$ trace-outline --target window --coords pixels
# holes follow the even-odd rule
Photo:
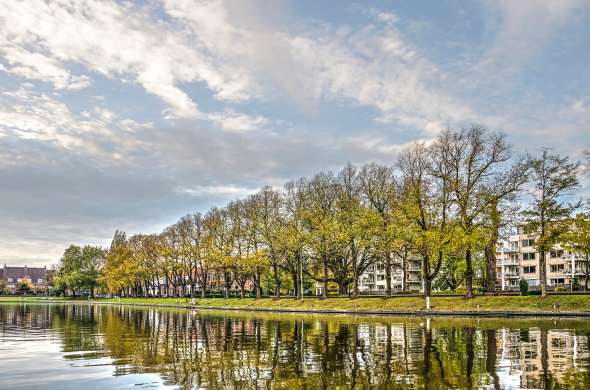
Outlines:
[[[13,278],[8,278],[8,282],[14,282]]]
[[[536,253],[532,252],[528,253],[523,253],[523,260],[535,260],[536,258]]]
[[[43,283],[44,281],[44,279],[40,278],[37,280],[37,283]]]
[[[556,272],[563,272],[565,268],[564,269],[564,264],[560,264],[556,265],[551,265],[550,267],[550,271],[555,273]]]
[[[382,281],[380,280],[385,280],[385,275],[381,274],[377,275],[377,280]]]
[[[564,251],[562,250],[555,250],[550,252],[550,257],[553,258],[559,258],[563,257],[564,253]]]
[[[523,267],[523,273],[528,274],[535,273],[536,271],[536,266],[525,266],[527,267]]]
[[[534,239],[524,239],[526,240],[522,240],[522,246],[526,247],[533,246],[535,241]]]

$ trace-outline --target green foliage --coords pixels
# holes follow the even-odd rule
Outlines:
[[[17,293],[25,295],[31,292],[32,291],[32,287],[31,283],[27,280],[23,280],[23,281],[17,283],[16,287],[16,291]]]
[[[519,282],[519,289],[522,296],[527,296],[529,293],[528,283],[526,280],[522,279]]]
[[[570,163],[568,157],[562,157],[550,153],[546,148],[539,158],[531,160],[531,179],[534,184],[534,189],[531,193],[530,207],[523,212],[526,232],[535,235],[535,247],[541,254],[539,258],[539,268],[544,270],[545,264],[544,254],[549,252],[560,240],[567,231],[568,227],[568,220],[571,214],[573,207],[562,202],[562,198],[570,193],[568,192],[579,185],[577,174],[579,163]],[[541,277],[541,290],[544,295],[546,287],[546,279]]]
[[[499,229],[505,226],[510,214],[514,214],[519,192],[531,167],[531,177],[537,186],[534,200],[525,214],[528,230],[541,233],[537,244],[546,249],[568,233],[569,248],[588,257],[588,217],[580,217],[574,230],[567,230],[562,222],[568,214],[558,199],[577,183],[575,173],[577,166],[560,157],[544,153],[541,159],[530,161],[512,159],[505,137],[477,125],[461,130],[447,129],[431,143],[412,145],[400,153],[395,167],[370,163],[358,168],[349,163],[337,173],[326,171],[288,183],[281,189],[266,187],[244,199],[231,201],[226,207],[214,207],[203,215],[199,213],[186,215],[157,234],[127,236],[124,232],[117,231],[106,254],[101,248],[72,246],[65,252],[54,282],[55,292],[93,290],[98,284],[104,291],[123,296],[194,296],[206,291],[217,291],[226,296],[233,290],[272,293],[275,297],[295,291],[299,293],[303,284],[308,292],[324,282],[332,293],[358,292],[358,281],[369,267],[378,266],[385,270],[386,275],[405,270],[419,259],[421,276],[427,295],[433,288],[447,291],[465,287],[467,297],[471,296],[478,282],[490,290],[494,289],[495,252]],[[386,276],[386,292],[390,292],[391,278]],[[545,196],[538,197],[541,181]]]
[[[97,286],[101,268],[105,255],[105,251],[99,247],[87,245],[83,247],[72,245],[66,249],[61,259],[54,282],[54,286],[59,290],[70,290],[74,296],[77,292],[88,291],[93,295],[93,291]]]
[[[466,267],[461,254],[451,254],[446,256],[439,275],[435,280],[433,287],[438,290],[445,290],[456,291],[463,281],[465,277]]]
[[[575,276],[572,281],[572,286],[573,290],[575,290],[579,289],[581,285],[580,286],[580,281],[578,276]]]

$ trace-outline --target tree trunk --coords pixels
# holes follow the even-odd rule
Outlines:
[[[489,293],[496,293],[496,265],[495,244],[497,240],[495,236],[489,240],[485,248],[486,271],[487,275],[487,282],[486,291]]]
[[[223,279],[224,277],[223,284],[224,294],[224,298],[227,299],[229,298],[229,288],[227,278],[227,273],[225,270],[223,273]]]
[[[279,299],[280,297],[280,281],[278,272],[278,268],[276,262],[273,262],[273,272],[275,283],[275,299]]]
[[[429,277],[425,277],[424,280],[424,296],[427,297],[431,295],[432,287],[432,279]]]
[[[323,284],[322,299],[326,299],[327,297],[328,283],[328,272],[327,261],[324,257],[323,262]]]
[[[498,230],[500,226],[500,214],[498,210],[498,200],[494,198],[490,205],[490,219],[492,231],[485,249],[486,270],[487,276],[487,287],[486,289],[488,293],[496,293],[496,244],[498,240]]]
[[[298,298],[300,294],[299,291],[299,281],[298,272],[292,270],[291,272],[292,282],[293,280],[294,296],[296,298]]]
[[[387,260],[385,264],[385,268],[386,288],[386,294],[387,298],[392,296],[391,275],[391,265],[390,261],[389,254],[387,256]]]
[[[348,287],[349,283],[345,282],[339,282],[339,293],[340,295],[344,295],[348,294]]]
[[[541,290],[541,296],[544,297],[546,296],[547,289],[546,270],[546,266],[545,251],[541,251],[540,253],[539,264],[539,275]]]
[[[470,246],[468,246],[465,253],[466,267],[465,284],[466,282],[466,293],[465,298],[474,298],[473,291],[473,270],[472,265],[471,250]]]
[[[423,293],[424,297],[426,297],[430,296],[431,292],[431,282],[429,274],[430,274],[429,267],[429,258],[428,256],[423,254],[422,259],[422,265],[423,287]]]
[[[352,298],[357,298],[358,294],[358,267],[356,259],[353,259],[353,279],[352,281],[353,285]]]
[[[241,284],[240,287],[240,299],[243,299],[245,296],[244,288],[244,284]]]
[[[406,293],[408,289],[407,284],[407,255],[405,255],[402,259],[402,292],[405,293]]]
[[[256,299],[260,299],[261,297],[260,275],[260,271],[257,267],[256,271],[255,280],[255,289]]]

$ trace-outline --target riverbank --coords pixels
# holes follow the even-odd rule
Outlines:
[[[324,300],[317,298],[307,298],[302,301],[291,298],[284,298],[277,300],[269,298],[256,299],[250,298],[241,299],[235,298],[226,299],[216,298],[194,299],[196,304],[192,305],[191,299],[179,298],[129,298],[95,299],[94,303],[141,305],[175,307],[191,307],[205,309],[293,312],[359,314],[406,315],[422,315],[471,316],[475,315],[486,316],[579,316],[590,317],[590,295],[556,295],[542,298],[538,296],[480,296],[470,300],[459,297],[431,297],[431,310],[427,311],[424,299],[419,297],[363,298],[352,299],[348,298],[331,298]],[[28,297],[26,302],[88,302],[88,300],[76,300],[61,298]],[[0,302],[21,301],[20,297],[0,297]]]

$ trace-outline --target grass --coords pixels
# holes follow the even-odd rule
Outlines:
[[[391,298],[331,298],[324,300],[317,298],[307,298],[303,301],[290,298],[284,298],[277,300],[269,298],[263,298],[258,300],[251,298],[240,299],[236,298],[223,299],[219,298],[196,299],[196,307],[238,308],[249,309],[253,308],[270,309],[282,309],[308,311],[334,310],[368,312],[389,311],[406,312],[410,313],[425,310],[425,299],[418,297],[393,297]],[[532,296],[480,296],[470,300],[459,297],[431,297],[431,310],[438,312],[509,312],[513,313],[552,312],[590,312],[590,295],[553,295],[548,297]],[[149,305],[182,306],[190,305],[191,300],[183,298],[123,298],[119,299],[97,299],[96,302]],[[72,301],[71,299],[57,298],[44,298],[28,297],[27,302],[45,302]],[[20,297],[0,297],[0,301],[19,301]]]

